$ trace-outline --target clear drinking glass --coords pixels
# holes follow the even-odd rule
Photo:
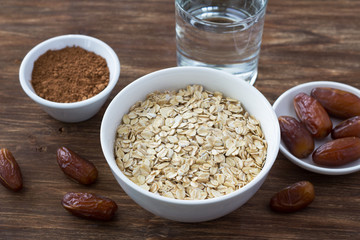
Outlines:
[[[258,64],[267,0],[175,0],[176,35],[177,49],[177,62],[179,66],[205,66],[220,69],[235,75],[253,85],[257,77]]]

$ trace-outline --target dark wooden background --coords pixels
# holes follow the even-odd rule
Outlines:
[[[280,153],[265,183],[251,200],[233,213],[214,221],[193,224],[173,222],[157,217],[138,206],[125,194],[112,175],[102,154],[99,138],[99,129],[103,114],[110,100],[126,85],[147,73],[176,65],[174,18],[174,0],[111,0],[107,1],[39,0],[30,1],[10,0],[0,0],[0,147],[8,148],[16,158],[22,170],[24,181],[24,190],[14,193],[0,186],[0,239],[213,239],[360,239],[360,173],[338,176],[325,176],[303,170],[290,162]],[[255,85],[267,98],[271,104],[286,90],[301,83],[323,80],[342,82],[360,88],[360,0],[269,0],[264,31],[258,78]],[[90,35],[108,43],[118,55],[121,63],[121,74],[119,83],[100,112],[90,120],[76,124],[66,124],[52,119],[27,97],[21,89],[18,78],[18,72],[21,61],[28,51],[38,43],[52,37],[69,33]],[[120,208],[114,220],[110,222],[97,222],[81,219],[68,214],[60,205],[61,198],[67,191],[87,191],[107,196],[115,200]],[[275,214],[268,209],[268,202],[273,194],[288,185],[301,180],[309,180],[315,185],[316,199],[307,209],[293,214]],[[98,182],[90,187],[82,186],[69,180],[60,170],[56,162],[56,149],[63,145],[67,146],[92,161],[100,171]]]

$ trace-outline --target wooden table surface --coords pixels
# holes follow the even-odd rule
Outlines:
[[[128,197],[114,179],[101,151],[99,136],[100,123],[104,112],[111,99],[124,87],[136,79],[150,72],[176,65],[174,17],[174,1],[164,0],[54,1],[1,0],[0,5],[0,147],[9,149],[18,161],[24,178],[24,187],[21,192],[14,193],[0,186],[0,239],[301,239],[360,239],[360,173],[338,176],[326,176],[307,171],[291,163],[280,153],[265,183],[250,201],[232,213],[217,220],[201,223],[179,223],[157,217],[138,206]],[[286,90],[301,83],[324,80],[343,82],[360,89],[360,0],[270,0],[268,5],[259,68],[259,74],[255,85],[267,98],[271,104]],[[116,51],[121,63],[120,81],[99,113],[90,120],[75,124],[67,124],[52,119],[24,94],[19,84],[18,72],[21,61],[28,51],[38,43],[52,37],[69,33],[90,35],[106,42]],[[114,220],[109,222],[97,222],[74,217],[64,210],[60,204],[63,195],[70,191],[81,191],[92,192],[112,198],[120,207]],[[288,185],[301,180],[309,180],[315,185],[316,199],[308,208],[293,214],[276,214],[268,208],[269,200],[273,194]],[[94,185],[86,187],[69,180],[60,170],[56,162],[56,149],[65,145],[92,161],[99,170],[99,179]]]

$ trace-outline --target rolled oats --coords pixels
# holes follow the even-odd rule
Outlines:
[[[116,162],[121,171],[132,181],[144,189],[166,197],[187,200],[196,199],[196,200],[213,198],[228,194],[246,185],[260,172],[265,162],[267,150],[267,144],[259,122],[244,109],[238,100],[226,97],[219,92],[211,92],[203,89],[202,85],[190,85],[178,91],[155,92],[148,95],[146,101],[138,102],[131,107],[129,113],[123,116],[122,123],[118,126],[115,144],[115,152]]]

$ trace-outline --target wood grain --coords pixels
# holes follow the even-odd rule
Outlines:
[[[54,1],[1,0],[0,5],[0,147],[8,148],[17,160],[22,170],[25,188],[19,193],[14,193],[0,186],[0,239],[355,239],[360,237],[360,174],[356,173],[342,176],[325,176],[306,171],[292,164],[280,153],[265,183],[252,199],[236,211],[222,218],[209,222],[190,224],[174,222],[157,217],[141,208],[128,197],[114,179],[101,151],[99,133],[102,116],[109,102],[126,85],[147,73],[176,65],[174,2],[167,0]],[[271,0],[268,5],[259,68],[259,75],[255,85],[272,104],[285,90],[302,83],[322,80],[342,82],[360,88],[360,2],[353,0]],[[21,61],[28,51],[38,43],[52,37],[69,33],[90,35],[108,43],[118,55],[121,63],[121,74],[119,83],[100,112],[90,120],[76,124],[66,124],[52,119],[27,97],[21,89],[18,78],[18,72]],[[116,201],[120,207],[114,221],[104,223],[80,219],[70,215],[60,205],[63,194],[70,191],[86,191],[104,195]],[[278,214],[269,210],[268,204],[272,195],[284,187],[299,180],[309,180],[315,185],[316,199],[307,209],[293,214]],[[99,180],[88,188],[72,181],[63,174],[56,162],[56,149],[61,146],[67,146],[93,162],[99,170]]]

